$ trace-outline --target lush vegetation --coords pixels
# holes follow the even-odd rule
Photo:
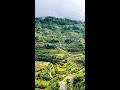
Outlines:
[[[74,90],[85,90],[85,86],[84,84],[85,80],[84,76],[85,74],[84,70],[85,60],[85,23],[83,22],[74,20],[57,18],[53,17],[44,17],[46,18],[40,17],[42,18],[35,18],[35,59],[36,63],[35,68],[35,90],[41,89],[46,90],[60,90],[61,86],[62,88],[62,84],[60,84],[60,82],[64,82],[66,85],[66,90],[71,90],[71,88]],[[51,74],[53,76],[50,76],[50,72]],[[51,72],[50,70],[51,67]]]

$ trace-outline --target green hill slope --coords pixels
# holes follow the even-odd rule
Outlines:
[[[80,76],[79,71],[82,69],[80,68],[84,68],[85,60],[85,22],[78,21],[74,20],[66,19],[52,17],[48,17],[42,18],[42,17],[40,18],[35,18],[35,61],[40,62],[48,62],[52,63],[48,65],[41,68],[37,68],[35,79],[36,83],[35,88],[36,86],[36,90],[39,88],[47,90],[59,90],[60,85],[59,84],[60,81],[66,81],[67,84],[68,84],[66,77],[70,76],[73,78],[72,81],[71,83],[70,81],[70,85],[71,86],[67,85],[68,88],[67,90],[68,90],[71,88],[77,88],[81,85],[83,85],[83,81],[84,80],[80,79],[84,77],[84,71],[82,71],[82,76]],[[49,74],[50,70],[49,71],[50,67],[51,67],[51,73],[53,78],[51,78]],[[83,86],[80,90],[84,90],[84,88]],[[73,89],[75,90],[79,90],[80,89]],[[51,66],[52,64],[53,66],[52,68]],[[78,81],[75,80],[78,79]]]

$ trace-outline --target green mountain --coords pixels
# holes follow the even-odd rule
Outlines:
[[[71,88],[74,90],[85,90],[84,85],[84,79],[85,71],[84,73],[85,57],[85,22],[78,21],[65,18],[64,19],[60,18],[53,17],[47,16],[49,17],[45,17],[35,18],[35,59],[36,63],[35,72],[35,89],[53,90],[59,90],[63,88],[66,88],[66,90],[71,90]]]

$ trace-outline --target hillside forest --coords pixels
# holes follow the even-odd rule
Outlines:
[[[85,22],[75,20],[64,18],[60,18],[48,16],[46,17],[35,18],[35,90],[85,90]]]

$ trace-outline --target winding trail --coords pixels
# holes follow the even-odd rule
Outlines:
[[[50,73],[49,74],[52,79],[53,77],[51,73],[52,67],[53,69],[53,63],[52,66],[50,68]]]

